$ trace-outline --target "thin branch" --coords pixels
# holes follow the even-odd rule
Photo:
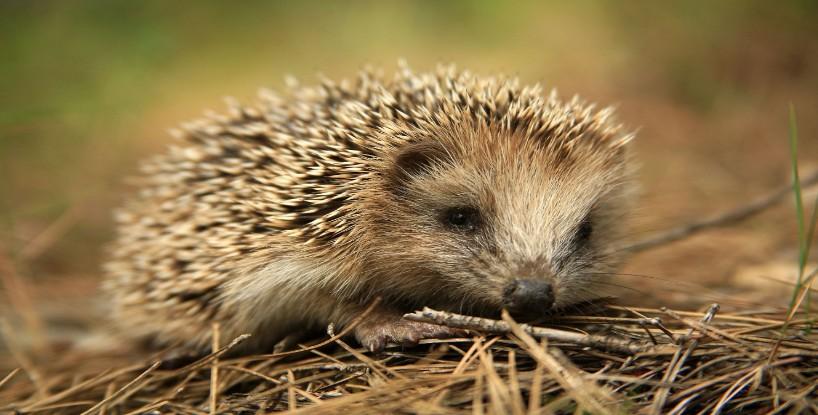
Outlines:
[[[69,231],[72,226],[76,224],[80,217],[81,209],[81,205],[74,205],[60,215],[57,219],[52,222],[41,232],[28,242],[21,250],[19,254],[21,258],[30,261],[37,258],[50,247],[56,243],[59,239]]]
[[[44,324],[32,300],[31,290],[25,278],[19,274],[17,267],[11,258],[5,253],[5,248],[0,244],[0,287],[5,289],[11,309],[21,317],[25,323],[26,329],[31,336],[33,345],[36,350],[42,350],[45,343]]]
[[[170,378],[179,373],[183,372],[187,373],[201,368],[206,366],[226,353],[238,344],[251,337],[251,334],[242,334],[234,339],[227,345],[191,364],[183,367],[167,374],[164,377]]]
[[[218,387],[218,371],[219,359],[217,357],[212,360],[211,366],[210,393],[210,414],[212,415],[216,414],[218,402],[218,396],[219,392]],[[220,326],[218,322],[212,324],[212,351],[217,351],[220,347]]]
[[[138,384],[144,379],[160,365],[162,361],[157,361],[150,366],[150,367],[124,386],[108,397],[104,399],[86,411],[81,415],[89,415],[95,412],[103,406],[123,395]]]
[[[18,368],[15,368],[9,373],[1,380],[0,381],[0,388],[1,388],[18,373],[22,369]]]
[[[804,280],[799,282],[798,288],[795,292],[794,302],[787,314],[783,323],[781,330],[768,359],[768,363],[773,361],[776,357],[780,347],[784,339],[786,330],[790,326],[791,322],[809,291],[814,279],[818,276],[818,269],[816,269],[807,276]]]
[[[555,381],[570,395],[580,408],[584,408],[595,414],[609,414],[619,412],[616,407],[612,407],[614,400],[609,391],[593,381],[587,381],[583,377],[583,371],[578,368],[558,349],[554,348],[544,349],[536,342],[528,329],[523,325],[514,322],[507,312],[503,311],[503,321],[519,340],[519,344],[540,364],[553,376]]]
[[[47,393],[47,389],[44,385],[44,380],[42,375],[31,360],[26,354],[23,347],[17,342],[12,328],[8,321],[4,319],[0,319],[0,340],[4,339],[7,348],[12,357],[23,370],[31,381],[35,388],[36,396],[45,396]]]
[[[608,336],[590,335],[567,331],[548,328],[536,327],[525,324],[518,324],[524,331],[535,338],[552,341],[568,343],[605,350],[614,351],[630,354],[634,354],[655,348],[652,344],[621,339]],[[512,332],[512,327],[505,321],[469,316],[434,310],[427,307],[420,311],[404,315],[405,319],[415,321],[444,325],[449,327],[472,330],[494,334],[507,334]]]
[[[729,211],[711,217],[652,235],[621,248],[621,250],[631,252],[640,252],[681,240],[708,229],[728,226],[745,220],[774,206],[790,196],[792,189],[792,184],[787,184],[747,204],[739,206]],[[801,187],[805,188],[818,183],[818,170],[801,179]]]
[[[668,385],[672,384],[676,379],[685,362],[690,356],[699,343],[698,339],[693,339],[686,349],[679,348],[673,356],[662,379],[663,384]],[[671,390],[670,386],[661,386],[657,393],[655,394],[651,409],[651,414],[661,414]],[[718,304],[712,304],[700,321],[703,326],[710,323],[720,308]],[[695,328],[690,328],[686,337],[690,338],[694,332]]]

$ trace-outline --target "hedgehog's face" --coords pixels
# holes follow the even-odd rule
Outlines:
[[[557,155],[531,140],[517,137],[495,137],[479,141],[479,145],[443,144],[439,141],[426,141],[399,149],[386,179],[387,204],[366,211],[376,212],[372,220],[375,230],[369,254],[379,266],[371,277],[387,281],[385,293],[414,306],[425,305],[458,311],[494,313],[504,308],[523,315],[540,315],[547,311],[599,297],[605,279],[620,264],[621,256],[615,252],[615,245],[621,238],[630,195],[623,149],[577,149]]]

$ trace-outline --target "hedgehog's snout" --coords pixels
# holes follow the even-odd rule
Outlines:
[[[547,281],[539,279],[516,279],[511,282],[504,288],[503,295],[503,304],[506,309],[515,314],[540,314],[553,306],[555,299],[552,285]]]

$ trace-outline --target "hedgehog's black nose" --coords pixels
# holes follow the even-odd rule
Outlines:
[[[503,293],[503,301],[506,308],[513,313],[538,314],[543,312],[551,308],[554,302],[553,290],[551,284],[547,281],[531,279],[519,279],[513,281],[506,286]]]

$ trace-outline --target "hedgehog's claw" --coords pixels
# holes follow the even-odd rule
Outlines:
[[[464,330],[433,324],[406,320],[399,316],[391,318],[373,318],[358,325],[354,330],[354,334],[359,343],[371,352],[380,352],[390,343],[398,344],[402,346],[413,346],[423,339],[459,337],[468,335]]]

